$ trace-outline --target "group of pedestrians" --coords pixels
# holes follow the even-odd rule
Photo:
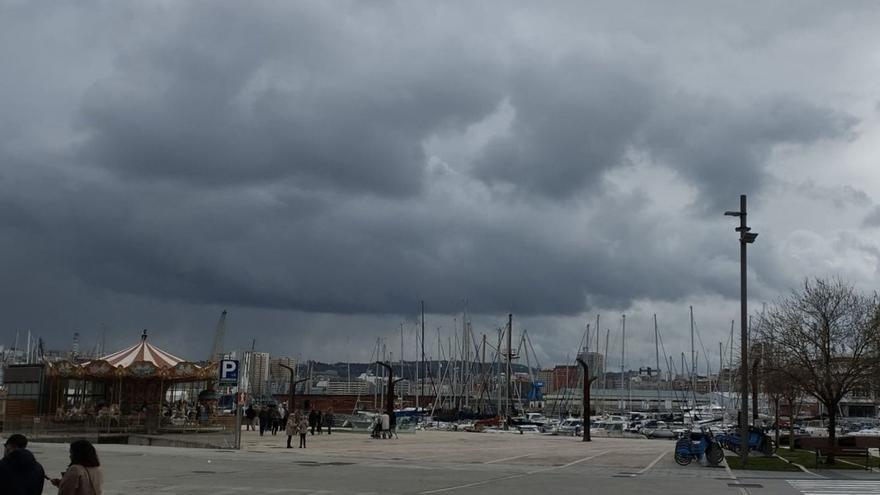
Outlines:
[[[93,445],[88,440],[77,440],[71,443],[69,450],[70,464],[60,478],[49,478],[41,465],[27,448],[28,440],[24,435],[13,434],[4,442],[4,455],[0,463],[0,493],[7,495],[42,495],[45,479],[57,487],[59,495],[102,495],[103,477],[97,453]]]
[[[259,430],[260,436],[264,436],[265,432],[269,432],[273,435],[277,435],[278,431],[286,424],[288,414],[283,405],[279,406],[268,406],[264,405],[255,407],[252,403],[244,412],[246,420],[245,422],[247,430]]]
[[[308,415],[308,424],[312,435],[314,435],[317,429],[317,434],[322,435],[325,427],[329,436],[332,433],[332,429],[333,415],[332,409],[325,413],[319,410],[311,410]]]
[[[298,410],[291,414],[281,406],[275,407],[257,406],[250,404],[244,411],[246,431],[259,429],[260,436],[264,436],[265,431],[270,431],[272,435],[276,435],[283,425],[284,433],[288,436],[287,448],[292,448],[291,441],[294,436],[299,436],[299,448],[306,448],[306,435],[322,435],[326,429],[328,435],[332,434],[332,426],[334,419],[332,408],[326,412],[316,409],[312,409],[305,413]]]
[[[396,423],[390,415],[386,413],[376,414],[373,420],[371,428],[371,438],[391,439],[393,437],[399,438],[396,431]]]

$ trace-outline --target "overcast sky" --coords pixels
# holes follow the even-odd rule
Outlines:
[[[52,348],[69,348],[74,330],[88,349],[105,328],[108,351],[130,344],[148,327],[153,343],[191,360],[207,358],[219,311],[229,310],[227,347],[249,347],[318,360],[367,359],[380,336],[398,358],[402,324],[406,358],[414,359],[419,300],[427,303],[428,353],[436,356],[437,327],[444,343],[468,306],[476,335],[494,334],[513,312],[515,334],[527,328],[543,367],[574,355],[587,322],[600,313],[601,343],[610,328],[612,355],[620,353],[621,314],[627,314],[628,367],[653,365],[653,316],[655,312],[668,354],[690,351],[688,308],[693,305],[700,338],[714,368],[739,308],[737,221],[721,213],[738,207],[739,193],[749,194],[749,223],[760,236],[750,250],[750,300],[755,310],[811,277],[838,276],[868,291],[877,286],[880,253],[880,6],[875,2],[553,2],[552,7],[532,2],[42,2],[0,0],[0,341],[7,346],[30,329]]]

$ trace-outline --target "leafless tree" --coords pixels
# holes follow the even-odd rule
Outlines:
[[[783,388],[783,396],[789,409],[789,432],[788,443],[790,451],[795,449],[794,435],[795,420],[799,414],[804,400],[804,393],[798,384],[788,381]]]
[[[779,410],[780,402],[784,399],[786,388],[790,382],[786,376],[774,368],[765,366],[762,375],[762,381],[761,383],[763,391],[769,402],[773,404],[774,418],[775,439],[776,445],[779,445],[779,439],[780,435],[779,428]]]
[[[828,430],[830,442],[836,444],[837,411],[839,403],[855,387],[869,382],[878,369],[880,342],[880,323],[877,294],[867,295],[859,293],[851,286],[839,280],[806,280],[801,289],[781,298],[759,315],[758,338],[772,346],[775,355],[783,357],[773,362],[765,363],[766,369],[772,369],[823,404],[828,414]],[[834,463],[833,456],[829,456],[828,463]]]

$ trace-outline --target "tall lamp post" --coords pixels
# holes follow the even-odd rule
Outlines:
[[[591,404],[590,389],[592,382],[596,380],[598,376],[591,378],[589,374],[589,368],[587,364],[581,357],[577,357],[576,359],[583,369],[584,374],[582,407],[583,421],[583,442],[591,442],[590,425],[590,416]]]
[[[740,440],[740,461],[742,466],[746,466],[749,448],[748,444],[749,432],[748,397],[749,392],[748,357],[747,288],[747,245],[755,242],[758,233],[751,233],[746,221],[747,213],[747,202],[746,195],[740,195],[740,211],[725,211],[724,216],[740,217],[740,226],[735,229],[740,235],[740,272],[741,294],[741,363],[740,368],[741,382]]]
[[[386,412],[389,416],[390,424],[393,430],[396,426],[396,419],[394,413],[394,392],[395,384],[403,380],[403,378],[394,379],[393,367],[388,363],[377,361],[374,363],[381,366],[387,370],[388,374],[388,385],[386,401]]]
[[[294,408],[295,390],[297,385],[306,381],[308,381],[308,378],[301,379],[299,380],[295,380],[295,370],[289,366],[279,363],[279,366],[286,369],[290,372],[290,383],[291,383],[289,395],[288,413],[291,414],[294,412]]]

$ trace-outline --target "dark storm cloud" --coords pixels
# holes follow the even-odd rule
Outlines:
[[[723,98],[681,94],[676,94],[657,110],[645,127],[642,146],[660,161],[679,171],[683,179],[698,185],[701,202],[716,211],[724,208],[743,191],[760,192],[767,178],[767,160],[774,147],[783,144],[807,144],[819,140],[846,137],[857,122],[852,116],[802,100],[780,95],[772,95],[745,102],[732,102]]]
[[[674,63],[691,39],[712,38],[700,30],[683,34],[687,41],[654,47],[651,40],[669,43],[668,31],[607,9],[563,15],[488,5],[474,12],[439,6],[428,9],[405,5],[242,4],[217,2],[209,8],[172,4],[151,8],[98,5],[99,17],[72,5],[47,18],[32,6],[1,34],[3,54],[16,64],[12,111],[0,116],[0,240],[4,279],[29,281],[5,292],[16,304],[15,325],[41,324],[41,330],[61,334],[66,315],[76,322],[154,321],[180,330],[194,319],[151,311],[195,312],[212,322],[222,305],[250,318],[254,333],[279,331],[293,320],[297,331],[343,334],[338,322],[375,332],[390,314],[412,314],[422,298],[436,314],[460,312],[465,298],[474,313],[566,316],[600,307],[623,310],[637,301],[680,302],[695,294],[736,297],[736,247],[719,215],[745,190],[759,201],[772,153],[780,145],[796,147],[851,137],[856,120],[821,97],[696,83],[668,66],[687,67],[691,51]],[[784,283],[757,254],[756,290]],[[33,48],[51,31],[78,47],[56,40],[31,57],[10,50]],[[757,46],[785,35],[764,27]],[[669,172],[657,185],[641,173]],[[431,151],[426,144],[439,135],[449,140]],[[629,171],[622,187],[608,176]],[[741,45],[720,41],[721,50],[738,51]]]
[[[602,172],[620,164],[627,147],[631,146],[634,133],[651,110],[655,90],[641,77],[645,68],[627,67],[616,60],[570,56],[551,64],[538,59],[527,62],[510,78],[508,100],[516,114],[509,132],[490,141],[476,163],[476,176],[490,183],[507,183],[526,191],[549,196],[571,196],[590,184],[595,185]]]
[[[263,7],[243,12],[229,5],[209,12],[192,12],[168,35],[119,57],[113,76],[97,81],[84,97],[80,121],[87,138],[80,151],[82,159],[133,178],[173,179],[199,185],[264,182],[290,178],[307,187],[325,187],[395,196],[416,196],[423,186],[425,161],[421,141],[443,128],[477,121],[497,106],[500,96],[493,77],[472,77],[473,71],[484,71],[474,61],[443,49],[441,39],[431,54],[431,63],[393,58],[418,56],[381,43],[393,43],[392,38],[365,44],[353,34],[332,28],[336,20],[321,8],[276,14]]]

